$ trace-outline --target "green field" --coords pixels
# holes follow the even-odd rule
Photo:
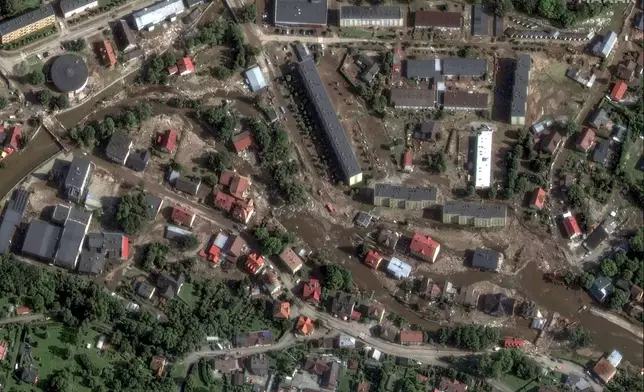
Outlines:
[[[626,161],[625,159],[623,170],[634,182],[640,182],[644,181],[644,172],[643,172],[637,168],[637,165],[644,152],[644,140],[637,138],[632,144],[631,142]]]
[[[507,374],[502,376],[499,380],[500,381],[509,387],[514,391],[525,390],[530,390],[532,384],[539,386],[532,381],[527,381],[519,378],[511,374]]]
[[[199,299],[197,295],[195,295],[194,286],[192,283],[184,283],[179,294],[179,298],[180,298],[189,305],[194,306],[192,307],[196,306],[198,299]]]
[[[373,36],[373,31],[357,28],[342,28],[339,34],[341,37],[354,38],[369,38]]]

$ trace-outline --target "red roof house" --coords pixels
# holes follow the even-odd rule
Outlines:
[[[253,199],[249,199],[245,201],[238,200],[233,204],[231,212],[232,218],[246,224],[250,221],[254,213]]]
[[[196,214],[186,207],[177,205],[178,206],[174,206],[171,215],[171,219],[174,223],[184,225],[182,226],[192,227],[193,224],[196,217]]]
[[[304,284],[302,294],[303,299],[307,301],[315,302],[319,302],[321,295],[321,285],[318,279],[313,278],[309,278],[309,280]]]
[[[311,318],[303,316],[299,316],[299,317],[296,324],[296,328],[298,332],[304,335],[309,335],[313,333],[314,328],[313,324],[313,320]]]
[[[610,93],[610,98],[615,101],[619,101],[623,99],[625,93],[626,93],[628,86],[626,82],[622,80],[617,80],[614,85]]]
[[[275,305],[273,314],[274,318],[281,319],[289,319],[290,317],[290,303],[287,301],[284,301],[280,302],[276,302]]]
[[[536,207],[534,208],[542,209],[543,208],[546,196],[546,191],[542,188],[538,187],[534,189],[531,199],[530,204],[531,207]]]
[[[400,331],[399,338],[401,345],[417,345],[423,343],[424,335],[422,331],[404,329]]]
[[[5,141],[5,145],[8,146],[12,147],[14,150],[18,149],[21,135],[21,130],[20,126],[16,125],[9,129],[7,133],[7,137]]]
[[[230,212],[235,202],[236,201],[234,197],[227,194],[223,192],[219,191],[216,195],[214,201],[215,206],[224,211],[229,212]]]
[[[569,212],[564,214],[563,225],[567,235],[570,240],[576,237],[581,235],[581,231],[575,217]]]
[[[435,262],[440,250],[440,244],[429,237],[417,232],[413,234],[411,242],[409,248],[412,255],[426,261]]]
[[[378,252],[374,250],[371,250],[366,253],[364,260],[365,265],[366,265],[371,268],[376,269],[377,269],[379,265],[383,258],[382,257]]]
[[[233,145],[236,152],[239,153],[244,150],[251,146],[253,141],[252,134],[248,131],[244,131],[237,135],[233,139]]]
[[[121,248],[121,258],[123,259],[127,259],[129,256],[129,239],[127,236],[123,235],[121,241],[122,241]]]
[[[195,70],[194,66],[190,57],[183,57],[176,62],[177,66],[179,75],[184,75],[189,74],[194,72]]]
[[[21,306],[16,309],[16,315],[25,315],[30,313],[31,311],[31,309],[29,307],[25,306]]]
[[[234,196],[239,199],[243,199],[245,196],[248,189],[250,185],[250,178],[235,174],[230,182],[230,194]]]
[[[252,252],[247,255],[245,265],[246,269],[252,274],[256,274],[261,271],[264,266],[264,259],[258,252]]]
[[[233,177],[234,177],[236,173],[234,171],[230,170],[223,170],[219,178],[219,183],[220,185],[229,186]]]
[[[99,55],[104,66],[110,67],[116,64],[116,58],[111,44],[107,39],[102,41],[98,42],[98,47]]]
[[[580,151],[587,152],[591,148],[595,141],[595,134],[594,130],[588,127],[584,127],[580,133],[578,137],[576,142],[576,146]]]
[[[170,153],[174,151],[177,139],[177,134],[176,130],[168,129],[163,135],[159,135],[157,139],[157,143],[159,147],[162,151],[168,152]]]
[[[507,337],[503,339],[503,347],[506,348],[521,348],[525,345],[525,341],[523,339],[517,338]]]
[[[0,340],[0,361],[4,360],[8,351],[8,342],[4,340]]]
[[[410,172],[413,170],[413,159],[411,151],[408,150],[403,153],[402,158],[402,165],[403,171]]]

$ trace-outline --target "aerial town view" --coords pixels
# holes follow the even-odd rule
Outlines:
[[[644,388],[644,0],[0,0],[0,392],[637,392]]]

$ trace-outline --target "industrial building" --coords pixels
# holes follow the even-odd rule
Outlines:
[[[298,44],[294,47],[298,61],[295,65],[302,83],[305,87],[316,114],[320,126],[326,135],[326,139],[334,154],[342,179],[350,185],[354,185],[362,181],[362,171],[354,153],[350,142],[346,135],[345,131],[338,119],[336,111],[334,107],[317,70],[313,58],[307,48],[302,44]]]
[[[175,21],[179,15],[185,11],[183,0],[164,0],[134,12],[132,15],[134,23],[134,27],[138,30],[142,30],[146,29],[152,31],[157,24],[167,20],[171,22]]]
[[[244,76],[247,83],[251,91],[251,92],[255,92],[267,87],[267,83],[263,74],[259,66],[257,65],[245,71]]]
[[[416,109],[414,110],[423,109],[434,108],[436,104],[436,91],[432,89],[392,88],[390,91],[390,105],[397,109]]]
[[[489,36],[489,17],[485,4],[477,3],[472,5],[471,18],[471,32],[473,36]]]
[[[77,15],[91,9],[96,8],[99,6],[98,0],[60,0],[59,5],[65,19],[67,19],[75,15]]]
[[[379,27],[388,28],[403,27],[404,25],[402,8],[395,6],[374,6],[370,7],[350,6],[342,6],[340,9],[340,27]]]
[[[462,225],[468,225],[476,227],[502,227],[506,225],[507,210],[506,206],[498,204],[485,204],[471,203],[456,201],[449,201],[444,204],[442,213],[443,223],[450,223]]]
[[[387,184],[376,184],[374,191],[373,204],[377,206],[383,206],[392,208],[413,209],[420,209],[429,207],[437,203],[437,189],[434,187],[409,187]]]
[[[294,26],[304,27],[319,28],[327,26],[327,0],[274,0],[274,21],[276,26],[296,27]]]
[[[415,11],[414,16],[414,27],[424,29],[461,29],[461,13],[459,12],[426,11]]]
[[[489,188],[491,185],[492,171],[492,146],[493,132],[488,130],[479,133],[476,139],[476,165],[474,169],[475,185],[476,189],[485,188]]]
[[[116,40],[120,48],[123,52],[127,52],[131,50],[136,48],[136,39],[130,27],[126,21],[121,19],[116,22],[114,30]]]
[[[46,4],[38,8],[10,19],[0,22],[0,43],[4,44],[21,39],[26,36],[48,27],[55,25],[55,14],[52,4]]]
[[[513,79],[512,95],[510,105],[510,123],[513,125],[525,125],[527,108],[527,101],[529,78],[531,63],[531,57],[527,54],[522,54],[517,57],[516,66]]]
[[[488,108],[488,94],[464,91],[447,91],[443,93],[443,108],[447,110],[484,110]]]
[[[29,200],[29,194],[24,188],[17,188],[13,193],[11,199],[6,203],[0,226],[0,255],[10,250],[12,239],[16,230],[20,225],[27,205]]]
[[[88,66],[82,58],[74,54],[67,53],[57,57],[53,62],[50,71],[50,77],[51,81],[58,90],[64,93],[74,94],[81,91],[87,86],[89,74]]]
[[[442,74],[446,77],[474,77],[483,78],[487,73],[487,59],[461,58],[447,58],[442,60]]]

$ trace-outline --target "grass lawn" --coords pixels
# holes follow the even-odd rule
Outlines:
[[[550,353],[552,357],[564,359],[577,364],[585,368],[590,364],[595,362],[597,360],[590,357],[586,357],[578,354],[572,351],[566,350],[554,350]]]
[[[502,382],[509,387],[514,391],[518,391],[528,384],[529,382],[527,381],[510,374],[506,374],[500,378],[501,383]],[[529,390],[529,388],[525,388],[525,390]]]
[[[339,34],[341,37],[354,38],[369,38],[373,36],[373,31],[357,28],[342,28]]]
[[[192,307],[196,306],[198,299],[199,299],[197,295],[195,295],[194,289],[194,285],[191,283],[184,283],[179,294],[179,296],[183,301],[189,305],[194,306]]]
[[[22,0],[18,2],[13,3],[15,4],[16,15],[22,14],[24,10],[26,10],[36,8],[40,6],[41,4],[41,0]]]
[[[347,373],[347,369],[346,368],[342,368],[340,372],[338,383],[337,391],[340,392],[349,392],[351,391],[350,387],[351,375]]]
[[[644,140],[637,138],[631,145],[629,149],[627,158],[625,161],[623,169],[631,179],[635,182],[639,182],[644,181],[644,172],[640,171],[637,167],[640,159],[644,150]]]

